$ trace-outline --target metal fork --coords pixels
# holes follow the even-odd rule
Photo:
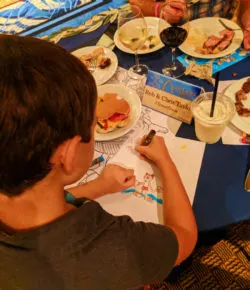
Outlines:
[[[236,28],[236,29],[231,28],[224,23],[220,18],[219,20],[220,24],[225,28],[231,31],[233,31],[242,30],[240,28]]]
[[[88,69],[92,74],[96,71],[97,67],[97,58],[93,58],[89,64]]]

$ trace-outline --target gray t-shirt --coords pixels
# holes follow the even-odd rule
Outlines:
[[[178,245],[175,234],[166,227],[150,223],[134,222],[127,216],[114,217],[105,211],[97,202],[78,198],[75,202],[77,209],[46,225],[32,230],[19,232],[9,235],[0,230],[0,290],[7,290],[79,290],[112,290],[135,289],[139,287],[156,281],[160,281],[167,277],[172,268],[177,257]]]

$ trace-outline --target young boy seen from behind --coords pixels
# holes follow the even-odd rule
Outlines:
[[[78,197],[70,204],[65,201],[64,187],[78,180],[88,170],[93,158],[94,142],[95,112],[97,93],[94,79],[81,62],[61,47],[34,38],[2,35],[0,41],[0,192],[0,288],[6,290],[22,289],[27,290],[45,289],[50,290],[134,289],[164,279],[174,266],[186,259],[195,246],[197,235],[196,225],[188,198],[162,138],[156,136],[148,147],[138,146],[136,150],[157,164],[162,174],[164,189],[164,226],[149,223],[135,222],[127,216],[116,217],[104,211],[94,199],[103,195],[121,191],[134,185],[135,181],[133,170],[129,170],[110,164],[95,181],[70,189],[70,193]]]

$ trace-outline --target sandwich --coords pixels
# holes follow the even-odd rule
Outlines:
[[[96,132],[103,134],[111,132],[119,128],[125,127],[129,124],[130,107],[127,101],[121,98],[115,93],[107,93],[102,96],[98,98],[96,114],[97,121]]]

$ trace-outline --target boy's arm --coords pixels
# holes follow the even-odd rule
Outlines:
[[[164,224],[173,230],[177,238],[179,246],[178,256],[175,264],[178,265],[188,257],[194,249],[197,239],[197,227],[191,205],[185,189],[183,185],[177,170],[172,160],[166,147],[164,139],[162,137],[154,136],[152,143],[148,146],[138,146],[137,151],[147,158],[153,161],[158,167],[161,173],[164,194],[163,195],[163,206]]]
[[[161,173],[164,191],[163,200],[164,220],[164,224],[171,228],[176,234],[179,245],[179,251],[177,259],[175,264],[178,265],[188,257],[193,250],[197,241],[197,228],[195,219],[191,205],[188,196],[180,178],[177,170],[175,165],[170,158],[165,158],[167,159],[161,161],[158,165]]]
[[[105,167],[105,168],[97,179],[91,181],[69,189],[67,191],[74,195],[76,198],[85,197],[91,199],[96,199],[107,194],[119,192],[131,187],[135,186],[135,180],[134,171],[130,169],[126,169],[116,165],[110,164]]]
[[[80,185],[76,187],[69,188],[67,191],[71,193],[75,198],[79,198],[84,197],[90,199],[96,199],[106,194],[108,194],[105,189],[100,179],[98,178],[96,179]]]

